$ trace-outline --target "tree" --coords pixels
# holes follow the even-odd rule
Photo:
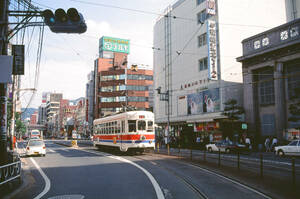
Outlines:
[[[244,111],[243,107],[242,107],[238,105],[237,104],[237,100],[233,99],[229,99],[228,101],[223,104],[225,105],[224,112],[222,114],[228,117],[228,119],[232,121],[232,122],[236,120],[239,120],[241,115],[245,112]]]
[[[295,89],[295,95],[293,97],[293,102],[295,102],[289,105],[289,110],[291,115],[288,119],[288,121],[295,122],[296,122],[300,121],[300,87]],[[296,129],[300,129],[300,124],[298,124],[298,127],[297,125]]]
[[[22,122],[20,117],[21,115],[20,113],[16,113],[15,118],[16,119],[15,124],[15,130],[16,132],[22,134],[20,135],[25,135],[26,131],[26,127],[24,123]]]
[[[245,112],[244,111],[243,107],[238,105],[237,102],[237,100],[233,99],[229,99],[228,101],[223,104],[225,105],[224,112],[221,114],[226,116],[228,116],[227,117],[231,124],[230,127],[231,125],[230,129],[231,133],[227,131],[227,135],[230,135],[233,131],[234,133],[236,129],[234,125],[234,122],[239,120],[241,115]],[[225,133],[224,136],[226,133],[226,132],[223,133]],[[224,130],[226,131],[225,128]],[[229,130],[228,128],[227,130]]]

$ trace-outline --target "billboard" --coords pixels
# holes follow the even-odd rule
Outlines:
[[[207,14],[214,15],[216,14],[216,9],[215,0],[207,0],[207,7],[206,11],[207,9]]]
[[[210,89],[203,92],[203,112],[205,113],[216,112],[220,111],[220,101],[219,88],[215,88],[217,89]]]
[[[201,91],[200,93],[196,93],[187,95],[187,106],[188,104],[187,109],[188,109],[187,111],[188,115],[198,114],[203,112],[203,108],[202,106],[203,100],[203,96]]]
[[[189,115],[205,113],[209,113],[216,112],[220,111],[220,99],[219,88],[214,88],[216,89],[211,89],[201,92],[187,95],[187,114]]]
[[[103,36],[100,40],[100,51],[109,51],[123,53],[129,54],[130,50],[130,44],[129,46],[130,41],[125,39],[116,38]]]
[[[216,22],[212,20],[208,20],[207,25],[207,36],[208,54],[208,78],[212,80],[216,80],[218,79],[217,62],[217,45],[216,26]]]

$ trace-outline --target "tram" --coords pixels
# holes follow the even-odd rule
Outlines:
[[[94,120],[94,131],[93,142],[94,146],[100,147],[104,146],[118,148],[120,151],[125,152],[131,150],[140,152],[144,152],[145,149],[154,149],[155,145],[154,119],[154,113],[147,111],[131,111],[117,114]]]

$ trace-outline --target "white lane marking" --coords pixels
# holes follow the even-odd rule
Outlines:
[[[229,181],[240,186],[257,194],[263,197],[268,199],[272,199],[272,198],[268,196],[263,193],[256,190],[250,187],[240,183],[236,181],[224,176],[213,172],[207,169],[203,168],[199,166],[196,166],[192,164],[182,163],[188,166],[190,166],[201,170],[204,171],[213,175],[215,175],[219,177]]]
[[[75,194],[77,195],[61,195],[48,198],[49,199],[82,199],[86,198],[82,195],[81,195]]]
[[[165,199],[164,195],[159,185],[153,176],[145,169],[139,165],[131,161],[124,158],[122,158],[117,156],[113,156],[113,155],[101,152],[96,153],[96,152],[89,151],[80,149],[78,149],[86,152],[93,153],[98,155],[100,154],[106,157],[107,157],[118,160],[124,162],[125,162],[134,166],[138,168],[144,172],[151,182],[154,188],[158,199]]]
[[[44,189],[39,195],[34,198],[35,199],[40,199],[42,197],[50,190],[51,184],[49,179],[40,167],[32,157],[30,157],[30,159],[38,170],[42,177],[43,177],[45,181],[45,185]]]
[[[54,154],[55,151],[51,149],[48,149],[49,152],[53,152]]]

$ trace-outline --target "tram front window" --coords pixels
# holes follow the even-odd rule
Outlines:
[[[136,120],[128,120],[128,129],[129,131],[127,132],[136,132]]]
[[[152,132],[153,130],[153,121],[148,121],[148,126],[147,130],[148,132]]]
[[[138,122],[138,130],[146,130],[146,121],[140,120]]]

